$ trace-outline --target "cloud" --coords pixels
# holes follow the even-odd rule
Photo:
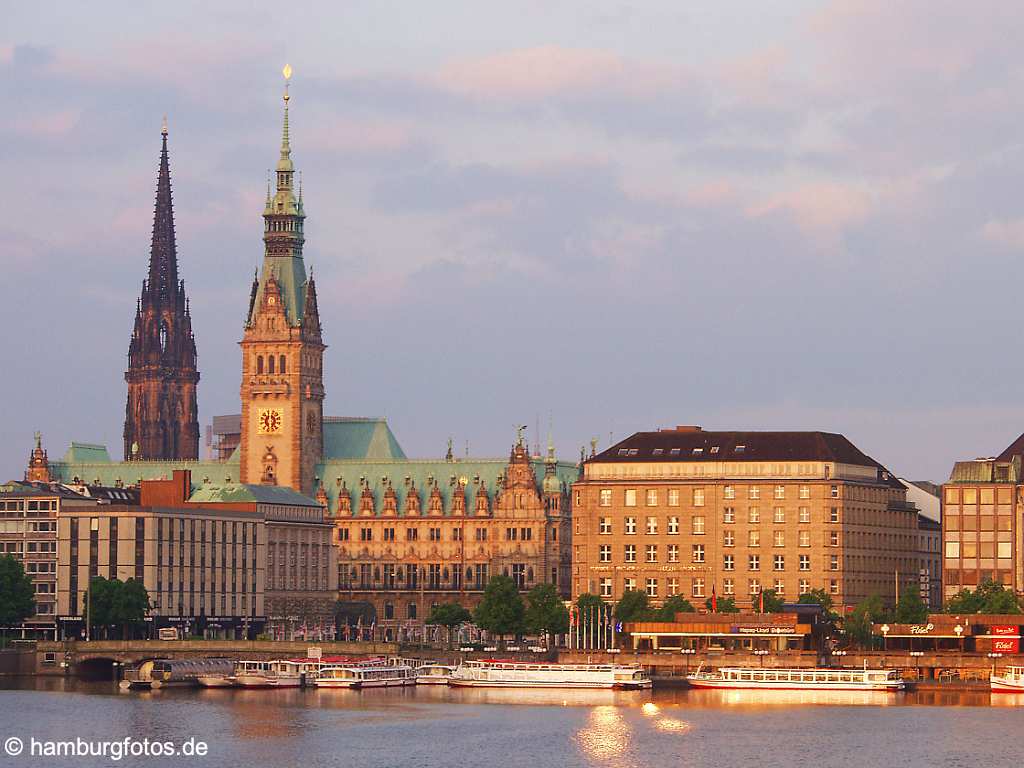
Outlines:
[[[443,66],[434,79],[441,88],[461,94],[488,101],[544,99],[556,94],[590,92],[609,83],[621,83],[627,67],[620,57],[607,51],[570,49],[553,46],[543,46],[476,58],[465,58],[452,61]]]
[[[981,228],[981,237],[985,240],[1000,247],[1016,250],[1024,249],[1024,218],[1017,218],[1013,219],[988,219]]]
[[[59,139],[67,136],[78,126],[81,115],[80,109],[64,109],[58,111],[34,115],[19,115],[14,118],[12,125],[13,130],[17,133],[34,138]]]
[[[749,216],[757,218],[781,212],[791,215],[801,229],[812,237],[823,235],[834,236],[851,226],[863,223],[872,209],[871,195],[863,188],[831,182],[816,182],[801,185],[789,190],[779,192],[749,206],[746,211]]]

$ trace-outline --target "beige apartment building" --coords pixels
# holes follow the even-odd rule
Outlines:
[[[897,585],[920,579],[918,509],[906,499],[906,486],[841,435],[821,432],[706,432],[696,426],[637,433],[586,461],[582,479],[573,486],[573,597],[589,592],[614,602],[627,590],[643,590],[656,605],[671,595],[681,595],[700,607],[714,590],[719,597],[732,597],[742,607],[756,605],[759,591],[770,588],[790,602],[812,589],[826,589],[837,606],[850,606],[876,593],[893,602]]]

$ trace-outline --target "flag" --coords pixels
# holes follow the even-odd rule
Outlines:
[[[715,584],[712,588],[711,603],[711,613],[717,613],[717,598]]]
[[[764,613],[764,594],[763,590],[759,590],[759,613]]]

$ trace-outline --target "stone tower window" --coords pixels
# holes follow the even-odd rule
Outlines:
[[[286,357],[282,354],[279,358],[279,374],[286,374]]]
[[[268,355],[268,374],[275,374],[275,357],[272,355]]]
[[[257,374],[262,374],[264,371],[264,360],[262,355],[258,355],[256,362]]]

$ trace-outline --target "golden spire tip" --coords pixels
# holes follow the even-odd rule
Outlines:
[[[162,122],[162,127],[161,131],[162,135],[166,136],[168,135],[168,131],[167,116],[164,114]]]

